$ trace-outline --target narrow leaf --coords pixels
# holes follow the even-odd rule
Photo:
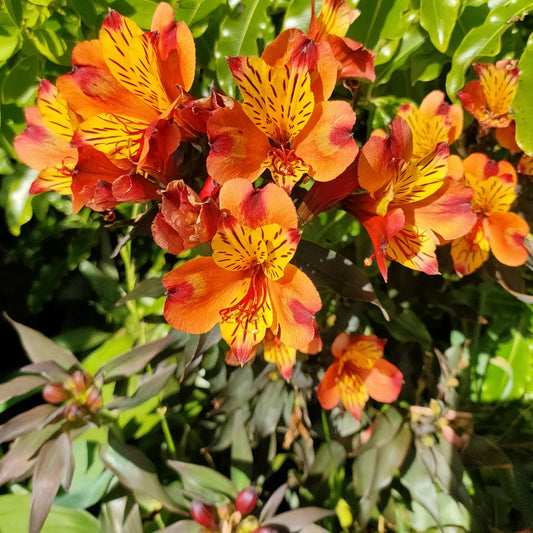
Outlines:
[[[41,429],[55,412],[58,411],[58,407],[48,404],[43,404],[35,407],[12,418],[0,426],[0,443],[10,441],[23,434],[33,430]]]
[[[238,490],[242,490],[251,484],[251,478],[253,471],[253,456],[243,418],[242,410],[240,409],[235,412],[234,419],[232,436],[231,457],[232,464],[230,468],[231,472],[231,478]]]
[[[265,504],[261,512],[259,520],[261,523],[273,517],[281,504],[284,498],[287,487],[287,483],[284,483],[275,490]]]
[[[122,305],[128,301],[134,300],[145,297],[158,298],[165,295],[165,288],[162,284],[162,278],[153,278],[151,279],[145,279],[136,285],[134,289],[119,299],[116,303],[117,306]]]
[[[282,513],[265,522],[267,524],[278,524],[283,525],[289,529],[292,532],[298,531],[304,527],[322,519],[335,514],[333,510],[324,509],[316,507],[306,507]]]
[[[31,376],[22,376],[16,377],[5,383],[0,384],[0,404],[5,402],[14,397],[21,396],[47,383],[47,380],[39,376],[29,375]]]
[[[74,367],[78,367],[79,363],[75,356],[68,350],[56,344],[41,333],[33,329],[23,325],[13,320],[6,314],[3,315],[11,324],[17,332],[24,349],[32,362],[37,363],[47,361],[54,361],[67,371]]]
[[[64,475],[66,474],[71,463],[71,455],[70,442],[68,437],[65,433],[61,433],[59,437],[46,443],[42,448],[40,452],[37,460],[33,477],[29,533],[39,533],[50,510],[55,496],[58,490]]]
[[[529,38],[525,49],[521,57],[518,65],[520,68],[519,80],[515,97],[512,103],[512,108],[515,113],[514,117],[516,125],[516,140],[521,149],[530,155],[533,154],[533,135],[530,134],[533,129],[533,103],[531,97],[531,88],[533,85],[533,33]]]

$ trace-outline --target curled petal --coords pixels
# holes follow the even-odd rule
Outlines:
[[[331,35],[326,38],[336,60],[342,65],[338,77],[341,79],[365,79],[371,82],[375,81],[374,58],[374,54],[364,48],[362,44],[346,37],[342,38]]]
[[[529,232],[529,226],[525,220],[515,213],[505,212],[494,212],[487,217],[484,221],[483,226],[490,244],[491,250],[498,261],[509,266],[518,266],[524,264],[528,257],[528,253],[523,243],[525,237]]]
[[[399,394],[402,386],[403,376],[397,367],[385,360],[379,359],[366,376],[364,382],[367,390],[370,397],[379,402],[388,403],[395,401]]]
[[[337,376],[339,367],[339,363],[335,362],[326,371],[317,388],[317,397],[323,409],[330,410],[337,406],[340,400],[340,395],[337,386]]]

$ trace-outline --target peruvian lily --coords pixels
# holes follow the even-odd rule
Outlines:
[[[315,43],[298,30],[286,30],[265,49],[261,57],[230,57],[227,62],[245,101],[241,104],[236,102],[233,106],[217,110],[207,124],[210,151],[207,161],[207,170],[216,182],[224,183],[235,176],[253,181],[268,169],[274,181],[289,192],[300,179],[307,175],[319,181],[330,181],[342,173],[355,158],[358,149],[351,132],[356,117],[348,102],[327,101],[337,81],[337,63],[327,43]]]
[[[131,20],[111,10],[104,21],[97,40],[82,42],[73,51],[73,72],[60,77],[57,82],[59,89],[75,112],[83,119],[71,141],[74,147],[92,146],[113,160],[127,160],[136,164],[138,172],[147,172],[158,177],[166,173],[168,162],[180,142],[194,137],[194,133],[175,122],[176,105],[193,98],[185,92],[192,86],[195,68],[195,48],[191,32],[184,23],[176,23],[171,5],[163,2],[158,5],[153,18],[151,32],[144,32]],[[159,132],[159,138],[154,139],[155,132]]]
[[[519,266],[526,261],[528,254],[523,242],[530,229],[527,222],[518,215],[508,211],[516,198],[515,187],[518,180],[513,166],[505,161],[496,162],[489,159],[485,154],[473,153],[464,160],[464,179],[466,184],[473,189],[472,207],[476,215],[476,223],[468,233],[452,242],[451,252],[456,272],[461,276],[469,274],[481,266],[488,259],[490,250],[499,262],[509,266]]]
[[[413,158],[423,158],[432,152],[438,144],[444,142],[450,145],[458,138],[462,131],[463,125],[463,111],[459,105],[450,105],[445,103],[445,94],[441,91],[433,91],[424,98],[419,107],[412,104],[401,105],[396,116],[404,119],[408,124],[411,130],[413,138]]]
[[[221,215],[217,232],[212,241],[213,256],[194,258],[174,269],[162,280],[168,292],[164,313],[167,322],[175,328],[190,333],[198,334],[207,332],[219,322],[222,335],[241,364],[250,358],[255,348],[264,338],[268,329],[279,336],[283,343],[297,349],[310,343],[314,335],[313,316],[321,307],[320,297],[310,279],[289,262],[294,255],[300,236],[295,208],[288,194],[273,183],[255,191],[248,180],[236,179],[223,184],[219,196]]]
[[[435,251],[437,245],[463,235],[476,222],[470,203],[472,191],[457,181],[461,174],[460,159],[449,157],[448,145],[442,141],[422,159],[413,157],[413,140],[411,131],[406,121],[397,117],[392,123],[390,137],[372,136],[362,149],[358,165],[359,184],[368,193],[351,195],[343,201],[343,207],[360,221],[367,230],[374,246],[375,254],[366,261],[367,265],[375,255],[382,278],[387,279],[386,257],[412,269],[420,270],[428,274],[438,274],[438,265]]]
[[[316,42],[326,41],[329,45],[335,57],[340,64],[338,76],[341,79],[349,78],[366,79],[373,82],[375,78],[374,65],[374,54],[364,49],[363,45],[346,37],[349,27],[359,14],[358,10],[352,10],[346,0],[323,0],[318,18],[315,13],[315,2],[312,0],[312,14],[307,36]]]
[[[516,93],[519,71],[516,60],[505,59],[493,64],[478,63],[473,66],[480,79],[470,81],[463,90],[458,92],[458,96],[466,110],[474,116],[480,125],[485,128],[505,128],[511,124],[512,118],[511,104]]]
[[[401,389],[403,377],[397,367],[382,358],[386,341],[373,335],[349,335],[344,332],[337,336],[332,345],[332,351],[335,361],[327,370],[318,386],[317,395],[322,408],[329,410],[335,408],[340,401],[344,406],[358,421],[364,407],[370,397],[377,401],[387,403],[395,401]]]

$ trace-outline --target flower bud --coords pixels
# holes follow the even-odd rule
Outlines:
[[[191,514],[193,519],[199,524],[207,528],[211,531],[217,531],[218,527],[215,518],[216,513],[215,509],[212,505],[208,505],[198,500],[193,500],[191,507]]]
[[[254,508],[256,504],[258,497],[258,493],[257,488],[253,486],[249,486],[239,492],[235,501],[235,509],[241,513],[244,516],[250,513]]]
[[[62,383],[50,383],[45,386],[43,390],[43,397],[45,401],[49,403],[56,404],[66,401],[69,395],[65,389]]]
[[[89,375],[77,369],[72,375],[70,379],[73,389],[73,393],[76,395],[80,394],[86,391],[86,390],[90,385],[92,380]]]
[[[100,394],[100,390],[93,387],[90,391],[85,401],[85,405],[89,408],[93,410],[99,410],[102,406],[102,400]]]

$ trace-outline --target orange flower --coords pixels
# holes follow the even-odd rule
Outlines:
[[[338,75],[339,79],[351,78],[366,79],[373,82],[375,78],[374,65],[374,54],[364,49],[362,44],[345,37],[350,25],[357,17],[359,13],[357,10],[351,10],[349,4],[344,0],[323,0],[318,18],[315,13],[315,4],[313,0],[311,19],[307,35],[315,42],[325,41],[329,44],[334,55],[341,65]]]
[[[333,341],[332,352],[336,360],[327,370],[318,386],[317,395],[323,409],[333,409],[340,401],[349,412],[358,420],[365,405],[370,397],[379,402],[392,402],[396,400],[400,392],[403,378],[402,373],[394,365],[382,359],[384,347],[386,341],[378,338],[374,335],[350,335],[342,333]]]
[[[508,127],[511,123],[511,104],[516,92],[519,73],[516,60],[505,59],[497,62],[495,65],[479,63],[473,66],[480,79],[469,82],[463,90],[458,92],[458,96],[466,110],[473,115],[482,127],[489,128],[501,128]]]
[[[441,91],[432,91],[422,101],[419,108],[411,104],[403,104],[398,111],[397,116],[407,121],[413,136],[413,157],[422,158],[431,153],[439,143],[444,142],[450,145],[458,138],[462,131],[463,123],[463,111],[459,105],[450,105],[445,103],[445,94]]]
[[[343,207],[365,226],[373,243],[378,266],[383,277],[387,279],[385,256],[411,269],[420,270],[428,274],[438,274],[438,265],[435,252],[437,244],[464,234],[475,222],[470,203],[472,191],[448,176],[456,173],[455,165],[449,166],[448,145],[443,142],[437,144],[430,153],[421,158],[414,157],[412,133],[406,121],[397,117],[393,122],[390,137],[372,136],[362,149],[358,167],[359,184],[369,192],[365,194],[355,194],[344,200]]]
[[[474,226],[465,236],[453,240],[451,250],[455,270],[460,275],[470,274],[486,261],[491,250],[498,261],[509,266],[518,266],[525,262],[528,255],[523,243],[524,238],[529,232],[529,226],[518,214],[508,212],[516,197],[515,190],[517,178],[513,165],[505,161],[496,162],[489,159],[485,154],[473,153],[464,160],[465,182],[474,192],[472,207],[478,218]]]
[[[227,60],[245,102],[215,111],[207,126],[210,148],[207,164],[208,173],[221,184],[237,176],[253,181],[268,169],[276,183],[289,191],[306,174],[320,181],[330,181],[340,174],[354,159],[358,150],[351,133],[355,120],[355,114],[347,102],[335,101],[327,102],[336,82],[337,63],[325,43],[314,43],[298,30],[290,30],[283,33],[266,49],[261,57],[235,57]]]
[[[243,364],[249,359],[254,349],[264,338],[269,327],[288,346],[299,348],[308,344],[314,336],[313,316],[321,307],[320,297],[309,278],[289,263],[295,252],[300,236],[295,209],[289,196],[274,183],[256,191],[247,180],[235,179],[224,184],[219,195],[221,216],[217,232],[212,242],[213,256],[193,259],[171,271],[163,280],[168,292],[164,313],[166,319],[174,328],[190,333],[204,333],[219,323],[223,337],[230,346],[236,358]]]

